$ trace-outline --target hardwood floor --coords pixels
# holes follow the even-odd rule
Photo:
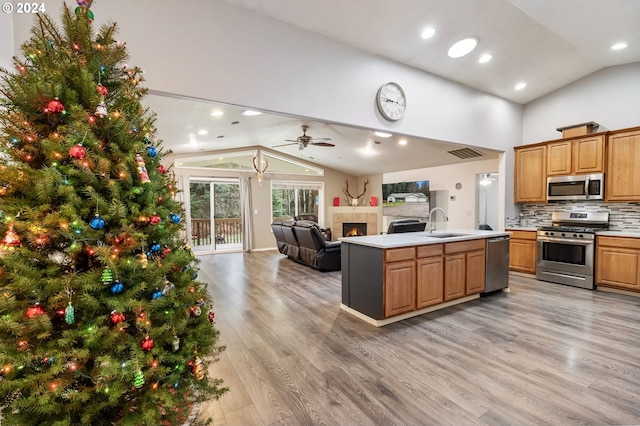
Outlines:
[[[231,391],[219,400],[201,404],[198,419],[212,418],[214,425],[507,425],[640,424],[640,298],[546,283],[519,276],[511,276],[511,293],[501,293],[376,329],[340,309],[341,272],[322,273],[293,262],[274,251],[212,255],[201,258],[201,279],[207,281],[215,304],[216,322],[227,349],[211,368],[213,376],[222,378]]]

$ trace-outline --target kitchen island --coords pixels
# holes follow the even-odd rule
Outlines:
[[[509,232],[473,230],[452,230],[448,231],[437,231],[432,234],[425,232],[416,232],[341,238],[342,246],[341,260],[342,264],[342,309],[377,327],[478,298],[485,288],[485,271],[486,239],[508,236]]]

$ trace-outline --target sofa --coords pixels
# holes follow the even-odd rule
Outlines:
[[[427,223],[416,219],[403,219],[401,220],[392,221],[389,225],[387,232],[387,234],[400,233],[413,232],[417,232],[424,231]]]
[[[317,223],[305,220],[288,220],[286,221],[274,221],[271,225],[279,252],[285,255],[296,262],[301,263],[321,271],[336,271],[341,269],[341,242],[327,242],[324,237],[322,232]]]

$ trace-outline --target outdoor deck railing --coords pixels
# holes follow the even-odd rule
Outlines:
[[[204,245],[212,243],[212,234],[215,239],[215,244],[242,243],[242,220],[239,218],[229,218],[227,219],[215,219],[215,233],[211,233],[211,223],[210,219],[191,219],[191,234],[192,238],[191,243],[192,246]]]

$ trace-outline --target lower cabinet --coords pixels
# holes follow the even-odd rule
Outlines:
[[[596,285],[601,286],[610,287],[633,291],[640,291],[640,239],[635,238],[598,236],[596,243]]]
[[[444,302],[444,261],[443,256],[439,255],[418,259],[416,263],[417,267],[417,309],[421,309],[429,306],[438,304]],[[439,245],[441,250],[442,245]]]
[[[536,272],[536,231],[509,230],[512,232],[509,245],[509,269],[513,271],[535,274]]]
[[[485,287],[485,240],[472,240],[445,244],[445,269],[444,292],[444,300],[447,301],[482,292]]]
[[[404,261],[385,264],[385,270],[384,274],[385,284],[384,297],[385,305],[385,317],[393,316],[412,311],[416,309],[416,293],[415,289],[416,275],[416,265],[415,261]]]

